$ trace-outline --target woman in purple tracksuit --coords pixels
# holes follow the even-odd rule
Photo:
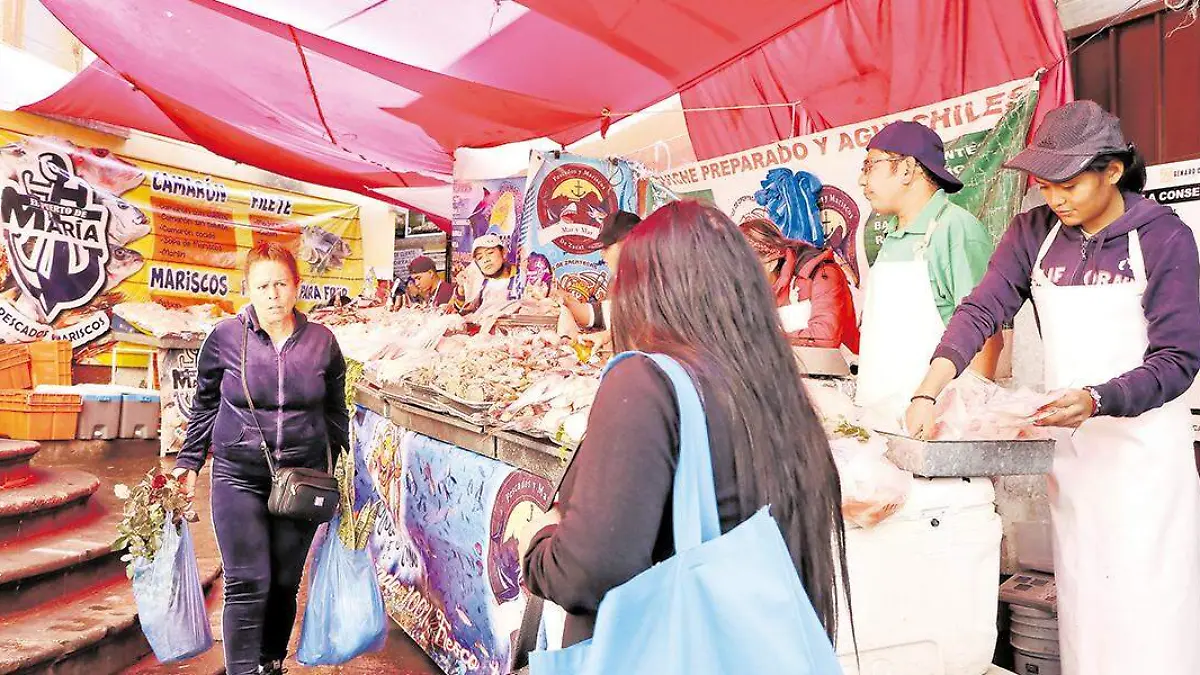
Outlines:
[[[348,414],[345,402],[345,363],[336,339],[326,327],[311,323],[295,309],[300,279],[295,258],[286,248],[270,242],[253,248],[246,257],[245,278],[250,305],[241,314],[218,325],[203,344],[198,357],[198,381],[186,441],[176,461],[176,471],[190,492],[212,446],[212,514],[225,574],[223,642],[228,675],[280,674],[297,611],[297,591],[317,524],[272,516],[267,510],[271,479],[261,443],[273,453],[277,467],[327,468],[327,447],[336,455],[348,444]],[[256,412],[250,412],[241,381],[243,372]]]
[[[1194,461],[1190,412],[1182,397],[1200,370],[1200,260],[1192,231],[1170,209],[1139,196],[1147,176],[1142,160],[1121,133],[1119,120],[1089,101],[1072,103],[1049,114],[1029,147],[1006,165],[1032,174],[1048,204],[1016,217],[997,248],[984,279],[954,314],[907,414],[908,430],[920,439],[932,428],[935,399],[984,344],[1028,299],[1033,301],[1045,350],[1045,388],[1060,395],[1036,414],[1041,425],[1075,429],[1058,443],[1050,483],[1063,672],[1069,675],[1113,675],[1138,672],[1172,675],[1200,674],[1200,643],[1193,634],[1200,619],[1200,485]]]

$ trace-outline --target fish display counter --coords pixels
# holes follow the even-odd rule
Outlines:
[[[375,498],[383,503],[370,544],[388,613],[445,673],[459,675],[508,673],[528,597],[521,587],[516,531],[550,504],[572,448],[518,434],[476,425],[457,416],[428,409],[407,396],[365,381],[359,383],[351,422],[357,498],[364,503]]]
[[[384,503],[370,544],[389,614],[447,674],[508,673],[527,600],[520,583],[515,531],[551,503],[574,448],[572,443],[540,439],[472,421],[398,386],[381,384],[367,376],[356,385],[352,432],[359,500],[377,499]],[[886,442],[871,455],[845,451],[862,440],[841,433],[832,441],[842,475],[858,661],[848,632],[843,631],[837,647],[847,675],[905,664],[902,672],[942,672],[954,675],[980,675],[988,670],[996,640],[1001,525],[991,481],[986,478],[925,478],[900,470],[886,460]],[[544,636],[553,647],[557,609],[547,603]],[[908,575],[921,575],[922,584],[895,583]],[[841,625],[849,625],[850,613],[843,608]]]

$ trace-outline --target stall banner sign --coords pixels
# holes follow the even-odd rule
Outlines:
[[[998,241],[1017,209],[1024,191],[1024,178],[1017,172],[1000,170],[1001,163],[1023,148],[1037,99],[1037,82],[1031,78],[1018,80],[924,107],[686,165],[659,175],[657,179],[679,195],[709,201],[739,222],[752,218],[768,218],[786,231],[799,226],[788,219],[803,215],[794,186],[801,171],[813,174],[824,184],[817,202],[827,244],[850,268],[853,278],[860,279],[878,251],[890,223],[872,211],[858,184],[869,141],[881,128],[895,121],[916,121],[932,127],[945,141],[948,167],[966,184],[952,199],[979,217]]]
[[[424,249],[419,247],[401,247],[398,243],[393,255],[393,280],[397,283],[401,283],[410,277],[409,270],[409,265],[417,258],[425,254]]]
[[[211,303],[231,312],[243,306],[241,263],[247,250],[262,241],[281,241],[294,249],[301,264],[300,308],[307,309],[337,294],[358,295],[363,283],[362,243],[358,207],[119,156],[106,149],[82,147],[64,138],[24,135],[0,128],[0,224],[3,228],[0,267],[0,340],[7,342],[42,340],[54,334],[68,337],[78,348],[109,334],[112,307],[123,302],[155,302],[169,307]]]
[[[1148,167],[1145,195],[1158,203],[1168,206],[1190,227],[1200,247],[1200,159]],[[1183,396],[1193,410],[1200,411],[1200,381]],[[1197,440],[1200,443],[1200,426],[1196,428]]]
[[[528,257],[549,266],[556,284],[582,300],[604,297],[610,275],[602,259],[596,238],[606,218],[618,209],[638,213],[646,203],[647,193],[629,161],[614,159],[596,159],[556,152],[533,152],[524,198],[523,233]]]
[[[161,400],[160,447],[165,453],[172,454],[180,451],[186,438],[197,381],[197,364],[199,349],[169,349],[164,351],[159,364],[159,387]]]
[[[370,545],[388,613],[444,672],[465,675],[506,673],[527,600],[521,586],[516,531],[552,502],[553,485],[547,480],[477,454],[401,428],[376,413],[358,405],[352,422],[359,503],[378,498],[386,505],[377,520]]]
[[[508,262],[516,263],[521,257],[520,247],[523,241],[522,230],[526,179],[522,177],[487,180],[471,180],[455,179],[453,186],[452,213],[452,249],[456,257],[470,261],[474,240],[488,233],[496,234],[508,243]]]

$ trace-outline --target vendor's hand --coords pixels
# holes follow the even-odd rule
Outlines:
[[[557,506],[553,506],[549,511],[535,515],[529,522],[517,530],[519,560],[524,560],[531,544],[533,537],[545,527],[558,524],[561,520],[561,513]]]
[[[591,344],[593,351],[611,350],[612,342],[612,337],[611,332],[607,330],[603,330],[595,333],[587,334],[581,334],[578,339],[582,342]]]
[[[924,398],[917,398],[910,403],[905,415],[905,426],[910,437],[919,440],[929,440],[932,436],[935,425],[935,406],[933,402]]]
[[[1077,428],[1085,421],[1093,416],[1095,412],[1095,402],[1090,393],[1082,389],[1067,391],[1056,400],[1038,409],[1034,416],[1037,418],[1036,425],[1041,426],[1071,428]]]

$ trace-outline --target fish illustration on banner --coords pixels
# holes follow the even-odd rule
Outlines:
[[[300,309],[327,302],[334,295],[355,295],[363,285],[361,230],[356,206],[200,174],[181,169],[122,157],[106,148],[82,147],[67,138],[31,135],[0,128],[0,337],[0,342],[25,342],[51,338],[69,340],[77,349],[75,360],[106,365],[112,336],[112,308],[118,304],[151,302],[174,308],[211,304],[231,313],[244,305],[240,265],[248,248],[268,240],[290,247],[301,259]]]
[[[454,254],[464,260],[470,258],[474,240],[488,233],[496,234],[508,243],[508,262],[515,263],[520,259],[521,229],[525,181],[524,177],[470,181],[459,180],[454,183],[452,209],[452,242]]]
[[[507,672],[513,637],[520,627],[527,593],[521,589],[517,533],[538,513],[548,508],[554,491],[550,481],[477,454],[403,429],[379,415],[359,406],[352,418],[354,453],[358,476],[370,481],[355,488],[359,499],[378,499],[386,505],[378,517],[370,544],[388,613],[444,672],[466,675],[488,675]]]
[[[639,182],[631,164],[625,160],[588,158],[558,152],[542,153],[534,152],[532,158],[524,199],[523,224],[524,250],[543,256],[549,262],[555,283],[583,300],[601,298],[606,294],[609,272],[602,260],[596,238],[606,218],[619,210],[639,212]]]

